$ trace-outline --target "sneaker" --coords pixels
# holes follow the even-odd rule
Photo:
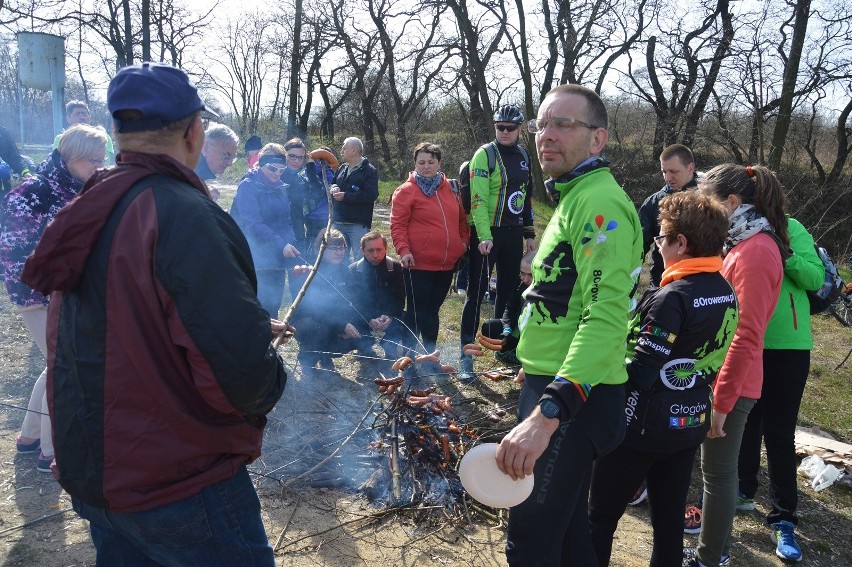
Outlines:
[[[756,507],[754,499],[748,498],[742,493],[738,492],[738,495],[736,509],[738,511],[755,511]]]
[[[37,471],[45,473],[51,473],[51,463],[54,461],[54,456],[46,457],[43,452],[40,452],[37,461]]]
[[[462,356],[460,359],[458,377],[461,382],[472,382],[476,377],[473,367],[473,356]]]
[[[689,505],[685,511],[684,524],[684,533],[689,534],[698,534],[701,530],[702,509],[694,505]]]
[[[631,506],[635,506],[641,503],[646,499],[648,494],[647,491],[646,483],[643,481],[637,491],[628,503]]]
[[[28,444],[22,442],[19,435],[16,440],[16,448],[18,453],[24,454],[28,454],[37,452],[40,448],[40,439],[36,439],[32,442]]]
[[[682,567],[705,567],[698,558],[697,549],[693,548],[683,548],[683,560]],[[727,567],[731,564],[731,559],[730,555],[722,555],[719,563],[720,567]]]
[[[776,545],[776,555],[783,560],[798,562],[802,560],[802,552],[798,544],[795,534],[795,525],[787,521],[782,521],[772,524],[773,532],[771,538]]]

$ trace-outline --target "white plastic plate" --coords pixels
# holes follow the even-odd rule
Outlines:
[[[466,491],[476,500],[483,504],[496,508],[508,508],[524,502],[531,494],[534,484],[533,476],[529,475],[520,480],[514,480],[509,476],[500,471],[496,463],[496,457],[497,443],[484,443],[473,448],[463,457],[459,469],[459,476]]]

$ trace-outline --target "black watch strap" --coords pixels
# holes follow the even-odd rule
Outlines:
[[[561,419],[561,408],[559,404],[553,400],[549,398],[545,398],[539,402],[539,407],[542,414],[543,415],[548,418],[552,418]]]

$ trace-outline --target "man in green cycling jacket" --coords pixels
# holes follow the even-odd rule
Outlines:
[[[510,510],[506,551],[509,566],[597,565],[589,533],[587,503],[593,459],[615,449],[625,436],[625,344],[642,258],[641,224],[633,204],[614,179],[602,153],[608,137],[606,108],[596,93],[582,86],[569,84],[556,87],[547,94],[529,130],[536,132],[536,147],[543,171],[550,177],[546,187],[558,205],[544,233],[532,266],[533,282],[525,294],[527,304],[518,324],[522,332],[517,350],[523,369],[519,379],[523,381],[518,412],[521,422],[501,441],[497,453],[497,467],[514,479],[534,474],[535,488],[526,501]]]

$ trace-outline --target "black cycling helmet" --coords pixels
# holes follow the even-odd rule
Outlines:
[[[517,124],[523,123],[524,117],[519,107],[515,105],[505,105],[500,107],[494,115],[493,120],[495,122],[509,122]]]

